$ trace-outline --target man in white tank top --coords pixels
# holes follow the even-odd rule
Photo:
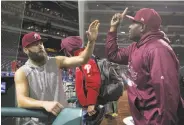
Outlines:
[[[52,57],[48,57],[43,45],[44,39],[42,39],[38,33],[32,32],[25,35],[22,40],[22,44],[23,50],[27,55],[29,59],[25,64],[17,70],[14,77],[16,88],[17,106],[23,108],[42,108],[56,116],[58,115],[63,108],[67,106],[67,103],[65,98],[64,93],[60,69],[66,67],[75,67],[87,63],[93,53],[95,42],[97,38],[99,25],[99,21],[96,20],[91,23],[87,32],[88,43],[86,49],[78,56],[70,57],[60,56]]]

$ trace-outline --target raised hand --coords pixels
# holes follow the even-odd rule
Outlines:
[[[122,12],[124,13],[121,13],[120,17],[122,21],[124,19],[127,13],[128,9],[129,8],[125,8],[126,9]]]
[[[122,12],[124,13],[117,13],[113,16],[111,20],[111,25],[110,23],[111,26],[110,31],[112,32],[116,31],[118,26],[119,26],[120,22],[120,20],[123,20],[128,10],[128,8],[127,8]]]
[[[111,27],[118,27],[119,23],[120,23],[120,19],[121,15],[120,13],[116,13],[115,16],[114,14],[111,20]]]
[[[100,25],[99,20],[94,20],[96,21],[93,21],[90,25],[88,29],[88,31],[86,31],[87,37],[89,42],[95,42],[97,38],[98,34],[99,26]]]

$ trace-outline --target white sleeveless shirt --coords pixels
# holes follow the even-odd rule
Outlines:
[[[67,105],[66,97],[65,95],[63,86],[61,73],[61,69],[57,66],[55,57],[48,57],[46,63],[42,66],[37,66],[30,62],[32,61],[28,60],[23,66],[24,67],[22,67],[26,75],[29,85],[29,97],[30,97],[37,100],[48,101],[57,101],[63,105],[65,108]]]

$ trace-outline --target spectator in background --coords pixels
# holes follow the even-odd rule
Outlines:
[[[52,57],[48,57],[43,44],[44,39],[42,39],[38,33],[32,32],[25,35],[22,40],[22,46],[24,51],[27,55],[29,59],[25,64],[17,70],[14,77],[15,81],[16,91],[17,103],[18,107],[25,108],[42,108],[56,116],[58,115],[63,108],[67,106],[67,104],[64,93],[60,69],[62,68],[79,66],[83,64],[87,63],[93,52],[96,39],[98,34],[99,22],[97,19],[90,24],[88,32],[88,42],[87,46],[83,52],[79,56],[71,57],[60,56]]]
[[[153,9],[147,8],[140,9],[136,14],[135,17],[133,17],[126,15],[127,11],[127,7],[122,14],[118,13],[112,17],[110,29],[107,35],[107,39],[105,47],[107,56],[110,61],[121,64],[128,65],[128,70],[129,78],[127,91],[131,114],[136,125],[183,125],[182,120],[184,108],[183,108],[181,96],[179,88],[179,82],[178,78],[179,70],[179,62],[173,50],[169,44],[170,42],[166,36],[164,32],[160,31],[161,19],[160,15]],[[129,39],[134,41],[131,45],[126,48],[119,48],[117,44],[117,29],[120,23],[120,20],[125,18],[125,16],[132,20],[132,23],[129,27]]]

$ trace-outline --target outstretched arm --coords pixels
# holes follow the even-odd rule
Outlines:
[[[94,48],[98,33],[99,25],[100,24],[98,20],[96,20],[91,23],[87,32],[88,42],[87,46],[83,52],[80,52],[82,53],[78,56],[71,57],[57,56],[56,57],[56,61],[57,65],[61,68],[66,67],[74,67],[79,66],[83,64],[86,64],[90,58],[93,52]]]

